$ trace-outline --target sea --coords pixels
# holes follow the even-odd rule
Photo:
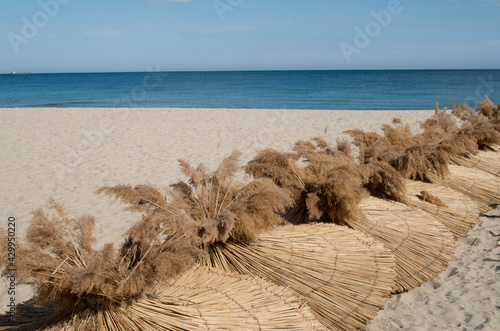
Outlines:
[[[441,107],[453,107],[454,103],[467,103],[474,108],[477,101],[487,95],[494,103],[500,103],[500,70],[334,70],[292,71],[214,71],[192,72],[161,72],[152,70],[146,72],[86,73],[0,74],[0,107],[80,107],[84,108],[101,107],[141,108],[160,107],[193,108],[247,108],[270,109],[367,110],[414,110],[433,109],[436,103]]]

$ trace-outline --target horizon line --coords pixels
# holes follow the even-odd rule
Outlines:
[[[90,74],[123,73],[142,73],[146,72],[167,73],[176,73],[199,72],[271,72],[282,71],[280,72],[289,71],[447,71],[451,70],[462,71],[469,70],[467,71],[492,70],[500,70],[500,68],[444,68],[434,69],[430,68],[412,69],[405,68],[395,69],[386,69],[383,68],[379,69],[252,69],[244,70],[246,69],[222,70],[172,70],[150,71],[96,71],[52,72],[31,72],[15,71],[0,73],[0,75],[11,75],[15,72],[18,74]]]

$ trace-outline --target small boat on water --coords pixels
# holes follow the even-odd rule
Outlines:
[[[18,72],[13,71],[9,74],[15,75],[22,74],[31,74],[28,72]]]

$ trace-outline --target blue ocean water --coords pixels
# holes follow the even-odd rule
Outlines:
[[[58,74],[0,75],[0,107],[162,107],[203,108],[267,108],[284,109],[399,110],[432,109],[437,101],[441,107],[453,105],[452,101],[476,106],[475,101],[487,94],[493,102],[500,103],[500,70],[379,70],[321,71],[254,71],[212,72],[145,72],[123,73],[74,73]]]

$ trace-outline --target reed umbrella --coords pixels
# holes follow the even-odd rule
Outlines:
[[[210,264],[221,269],[262,277],[279,285],[288,287],[307,302],[320,322],[330,329],[339,330],[362,328],[373,318],[389,297],[394,283],[395,272],[394,257],[382,244],[358,231],[346,227],[329,224],[308,224],[297,226],[289,225],[281,227],[260,236],[257,242],[250,245],[227,244],[215,246],[211,254]]]
[[[475,168],[468,168],[455,165],[449,165],[449,175],[443,178],[431,173],[427,175],[432,183],[442,185],[465,194],[478,203],[480,213],[484,213],[493,208],[496,204],[500,203],[500,178],[497,177],[491,174]]]
[[[400,292],[409,290],[436,276],[446,268],[448,263],[452,258],[454,246],[454,237],[448,229],[431,215],[405,205],[387,200],[370,197],[361,202],[360,207],[365,216],[346,221],[350,226],[381,242],[394,254],[396,267],[396,278],[394,292]]]
[[[66,319],[69,312],[62,309],[58,310],[30,305],[24,305],[20,307],[17,327],[0,320],[0,330],[144,330],[148,331],[159,330],[288,330],[326,330],[317,320],[308,305],[294,295],[287,289],[258,278],[239,274],[229,274],[222,271],[204,267],[197,267],[166,283],[159,284],[143,298],[129,305],[120,304],[110,310],[102,310],[97,314],[89,310],[73,315],[72,319]],[[44,325],[38,318],[45,317],[49,312],[54,315],[51,325]]]
[[[410,181],[409,179],[406,183],[406,196],[408,205],[422,210],[431,214],[439,221],[445,225],[448,229],[457,239],[463,236],[473,227],[477,224],[479,215],[479,208],[477,203],[462,193],[443,186],[419,181]]]
[[[493,149],[490,151],[478,151],[477,155],[455,156],[451,157],[452,164],[469,168],[476,168],[478,169],[500,177],[500,153],[497,149]]]

